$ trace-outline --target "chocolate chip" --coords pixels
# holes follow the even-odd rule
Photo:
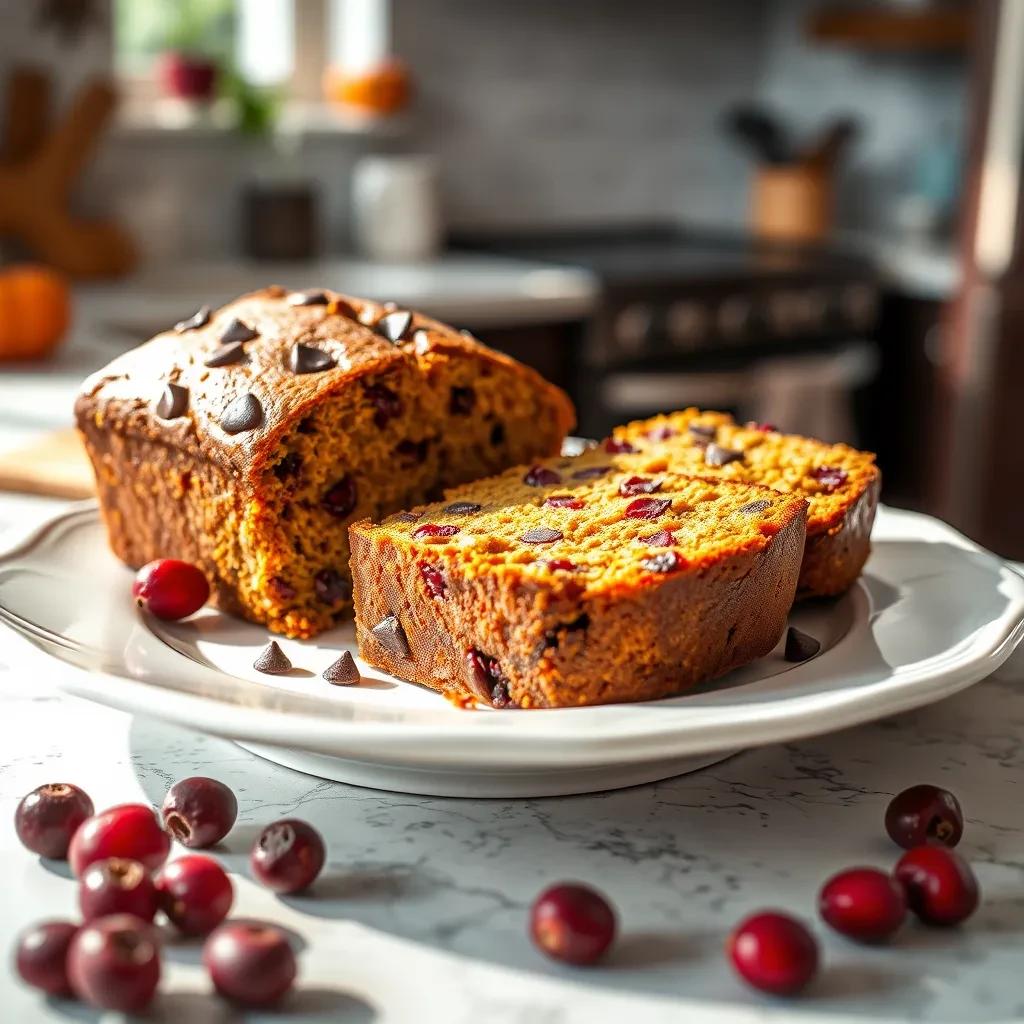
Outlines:
[[[506,432],[504,424],[499,421],[494,424],[491,430],[490,437],[490,442],[492,446],[497,446],[504,443],[506,436]]]
[[[423,513],[402,512],[397,514],[393,517],[393,521],[410,523],[417,522],[421,517]]]
[[[735,461],[742,461],[744,458],[744,452],[724,447],[713,442],[708,444],[704,454],[704,458],[705,464],[713,466],[723,466]]]
[[[254,669],[264,674],[279,675],[287,674],[293,667],[291,662],[282,650],[276,641],[270,641],[253,664]]]
[[[220,337],[220,341],[223,346],[234,342],[243,343],[252,340],[258,336],[258,332],[249,325],[237,318],[233,318],[224,329]]]
[[[334,517],[343,519],[350,515],[355,509],[357,502],[357,488],[354,479],[346,474],[326,491],[321,500],[322,507]]]
[[[811,636],[793,627],[789,627],[786,638],[784,657],[787,662],[802,662],[808,660],[818,654],[821,648],[821,643]]]
[[[174,329],[177,333],[182,333],[203,327],[209,322],[211,314],[211,310],[209,306],[203,306],[191,317],[175,324]]]
[[[717,434],[717,427],[692,423],[687,428],[689,433],[707,441],[713,441]]]
[[[555,542],[563,538],[563,534],[557,530],[545,527],[537,527],[527,531],[519,538],[522,542],[530,544],[547,544]]]
[[[375,408],[374,423],[380,430],[392,419],[400,416],[403,408],[400,396],[394,391],[381,383],[373,383],[365,386],[364,391],[367,397]]]
[[[476,394],[474,388],[467,386],[453,386],[450,391],[449,410],[452,415],[462,415],[467,416],[471,414],[475,405]]]
[[[771,502],[764,499],[759,499],[743,505],[737,509],[737,512],[749,514],[755,514],[770,508]]]
[[[319,348],[300,343],[296,343],[290,351],[289,360],[290,369],[297,374],[305,374],[322,372],[335,367],[335,360],[331,355]]]
[[[283,578],[279,576],[273,576],[268,581],[268,586],[274,596],[279,600],[283,602],[290,601],[295,598],[297,590]]]
[[[351,599],[352,589],[350,582],[335,569],[328,568],[319,571],[314,578],[314,590],[318,599],[329,604],[337,604]]]
[[[572,479],[581,480],[586,480],[595,479],[604,475],[610,471],[612,467],[605,465],[586,468],[572,473]]]
[[[683,568],[684,563],[676,551],[667,551],[642,559],[640,564],[646,570],[657,573],[669,573]]]
[[[169,420],[183,416],[188,409],[189,401],[189,389],[173,383],[167,383],[156,405],[156,415],[162,419]]]
[[[588,613],[582,613],[575,619],[565,623],[559,624],[556,628],[545,633],[541,647],[557,649],[560,645],[563,636],[573,633],[586,631],[591,623]]]
[[[249,392],[240,396],[230,403],[222,413],[220,424],[223,430],[232,435],[248,431],[259,427],[263,422],[263,409],[258,399]]]
[[[204,365],[211,368],[221,367],[242,361],[246,356],[244,345],[240,342],[231,342],[217,347],[204,361]]]
[[[480,504],[471,502],[456,502],[447,506],[444,510],[447,513],[461,515],[469,515],[480,511],[482,507]]]
[[[415,442],[409,439],[406,439],[398,443],[395,448],[396,453],[406,459],[411,459],[414,464],[422,464],[426,459],[430,443],[429,439],[425,439]]]
[[[561,483],[562,478],[557,472],[547,467],[536,465],[529,469],[523,478],[523,482],[529,486],[541,486]]]
[[[284,456],[273,468],[273,472],[278,480],[284,480],[292,477],[298,472],[301,467],[302,460],[300,455],[295,452],[288,452]]]
[[[412,325],[412,314],[408,311],[400,310],[387,314],[378,321],[375,326],[376,331],[393,343],[397,344],[407,337]]]
[[[289,305],[294,306],[304,306],[327,305],[330,300],[326,293],[321,290],[309,290],[307,291],[294,292],[289,295],[287,300]]]
[[[362,679],[351,653],[346,651],[322,673],[322,678],[334,685],[346,686],[359,684]]]
[[[380,644],[380,645],[397,657],[405,659],[411,658],[411,652],[405,632],[396,616],[389,614],[370,630]]]

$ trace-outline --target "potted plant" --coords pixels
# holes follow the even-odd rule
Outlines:
[[[169,7],[166,25],[162,34],[164,49],[158,61],[158,77],[165,94],[174,98],[196,103],[209,103],[215,98],[220,68],[226,55],[223,51],[225,39],[230,37],[232,12],[229,0],[179,0]]]

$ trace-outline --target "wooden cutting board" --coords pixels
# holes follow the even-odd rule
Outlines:
[[[83,499],[96,495],[92,468],[77,431],[70,428],[49,434],[23,447],[0,454],[0,490],[72,499]]]

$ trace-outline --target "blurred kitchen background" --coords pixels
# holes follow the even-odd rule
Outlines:
[[[1024,329],[1018,202],[1024,99],[1024,0],[152,0],[0,0],[0,85],[4,90],[0,160],[0,475],[0,485],[73,495],[89,487],[67,431],[75,385],[85,373],[196,309],[268,283],[328,287],[412,306],[445,318],[535,366],[573,393],[583,434],[599,436],[615,423],[692,403],[877,450],[885,478],[884,501],[940,515],[1001,554],[1024,559],[1024,437],[1016,402],[1024,403]]]

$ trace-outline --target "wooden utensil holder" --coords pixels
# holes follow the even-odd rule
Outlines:
[[[832,225],[833,199],[833,180],[829,170],[801,164],[785,165],[759,166],[753,180],[751,210],[752,230],[757,237],[777,242],[812,242],[822,240],[829,232]]]

